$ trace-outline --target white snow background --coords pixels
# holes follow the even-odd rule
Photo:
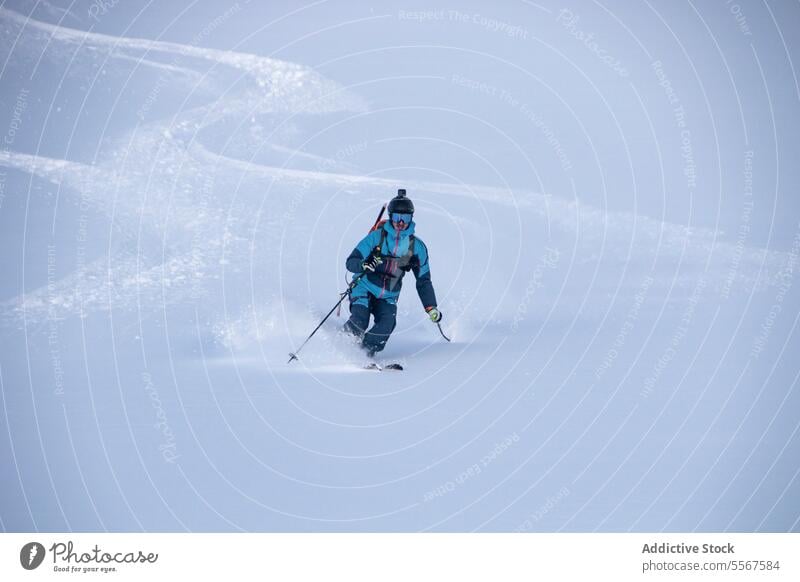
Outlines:
[[[800,518],[798,356],[798,156],[797,6],[772,2],[732,8],[731,4],[593,2],[406,5],[402,3],[108,3],[7,2],[0,9],[0,52],[4,119],[0,121],[0,391],[1,527],[7,531],[797,531]],[[417,233],[427,245],[448,344],[427,319],[408,275],[399,305],[398,326],[380,358],[405,364],[403,373],[365,372],[359,352],[336,336],[348,312],[332,317],[290,365],[288,358],[337,300],[345,285],[344,260],[400,186],[416,204]]]

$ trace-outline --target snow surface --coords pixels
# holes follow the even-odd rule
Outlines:
[[[736,208],[726,230],[715,207],[680,213],[683,201],[667,193],[667,174],[685,185],[684,160],[658,157],[662,170],[632,179],[632,204],[613,177],[618,157],[589,126],[591,149],[582,154],[583,140],[563,138],[577,169],[560,168],[546,140],[530,146],[499,120],[485,137],[482,110],[467,93],[454,113],[449,71],[461,61],[444,59],[436,81],[404,79],[402,67],[385,71],[424,91],[395,95],[393,82],[339,81],[311,66],[236,50],[204,48],[206,38],[188,44],[79,30],[0,7],[5,100],[13,106],[21,87],[34,87],[23,126],[32,136],[0,151],[4,185],[1,211],[7,280],[0,290],[3,484],[0,517],[5,530],[511,531],[798,530],[797,347],[798,294],[792,284],[800,243],[789,226],[776,245],[755,222],[746,238],[739,237],[743,156],[731,149],[722,204]],[[400,301],[397,328],[381,358],[405,364],[403,373],[379,374],[361,369],[363,355],[337,332],[348,312],[330,320],[290,366],[287,359],[335,302],[345,285],[344,259],[398,187],[405,187],[416,204],[417,233],[426,242],[448,344],[426,318],[409,277]],[[628,163],[641,150],[678,149],[639,120],[622,133]],[[713,176],[715,151],[696,118],[695,156]],[[645,65],[640,78],[653,86],[652,111],[662,111],[663,92]],[[564,120],[544,106],[537,112],[556,128]],[[601,179],[585,185],[599,161]],[[594,55],[576,52],[593,71]],[[421,94],[431,101],[416,112]],[[783,214],[796,219],[796,203]]]

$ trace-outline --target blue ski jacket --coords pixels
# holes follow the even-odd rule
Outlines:
[[[412,271],[416,278],[416,289],[424,308],[437,306],[436,298],[430,275],[429,257],[427,248],[423,241],[414,235],[415,223],[411,222],[406,229],[397,232],[388,220],[381,228],[370,233],[359,242],[347,259],[346,264],[347,271],[357,274],[363,273],[362,262],[374,251],[380,254],[382,261],[374,273],[370,272],[360,280],[351,295],[351,302],[368,306],[369,294],[377,298],[386,300],[391,303],[396,303],[402,286],[402,280],[406,272]]]

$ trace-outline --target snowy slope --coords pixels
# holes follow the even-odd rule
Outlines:
[[[115,77],[99,82],[122,96],[136,78],[138,108],[115,102],[96,148],[57,158],[55,149],[5,149],[0,160],[10,179],[5,211],[31,209],[53,228],[48,238],[5,222],[22,242],[18,293],[2,291],[4,459],[9,461],[1,512],[6,530],[522,530],[791,529],[776,511],[744,511],[765,457],[779,466],[771,475],[783,484],[793,469],[780,449],[796,421],[797,396],[789,377],[769,385],[776,367],[798,344],[784,328],[759,336],[777,295],[795,323],[799,296],[785,292],[786,277],[796,269],[798,248],[773,250],[739,242],[712,227],[669,223],[655,217],[592,205],[580,191],[545,192],[504,183],[474,184],[409,167],[361,168],[361,153],[399,147],[360,125],[381,105],[305,65],[251,54],[75,30],[34,20],[0,7],[4,56],[57,69],[70,57],[64,83],[79,83],[110,70]],[[403,374],[377,374],[359,369],[364,357],[336,334],[348,311],[325,326],[291,366],[285,360],[335,302],[344,285],[344,259],[397,188],[405,187],[417,206],[417,232],[430,249],[433,278],[451,344],[427,321],[409,280],[401,297],[398,326],[382,357],[407,364]],[[769,500],[796,516],[797,505],[771,489]]]

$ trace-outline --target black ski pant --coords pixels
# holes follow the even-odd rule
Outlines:
[[[384,299],[379,299],[370,294],[368,298],[368,306],[351,302],[350,307],[350,317],[343,327],[346,331],[362,339],[362,347],[368,352],[372,353],[382,351],[396,325],[397,305]],[[367,331],[370,315],[374,316],[374,325]]]

